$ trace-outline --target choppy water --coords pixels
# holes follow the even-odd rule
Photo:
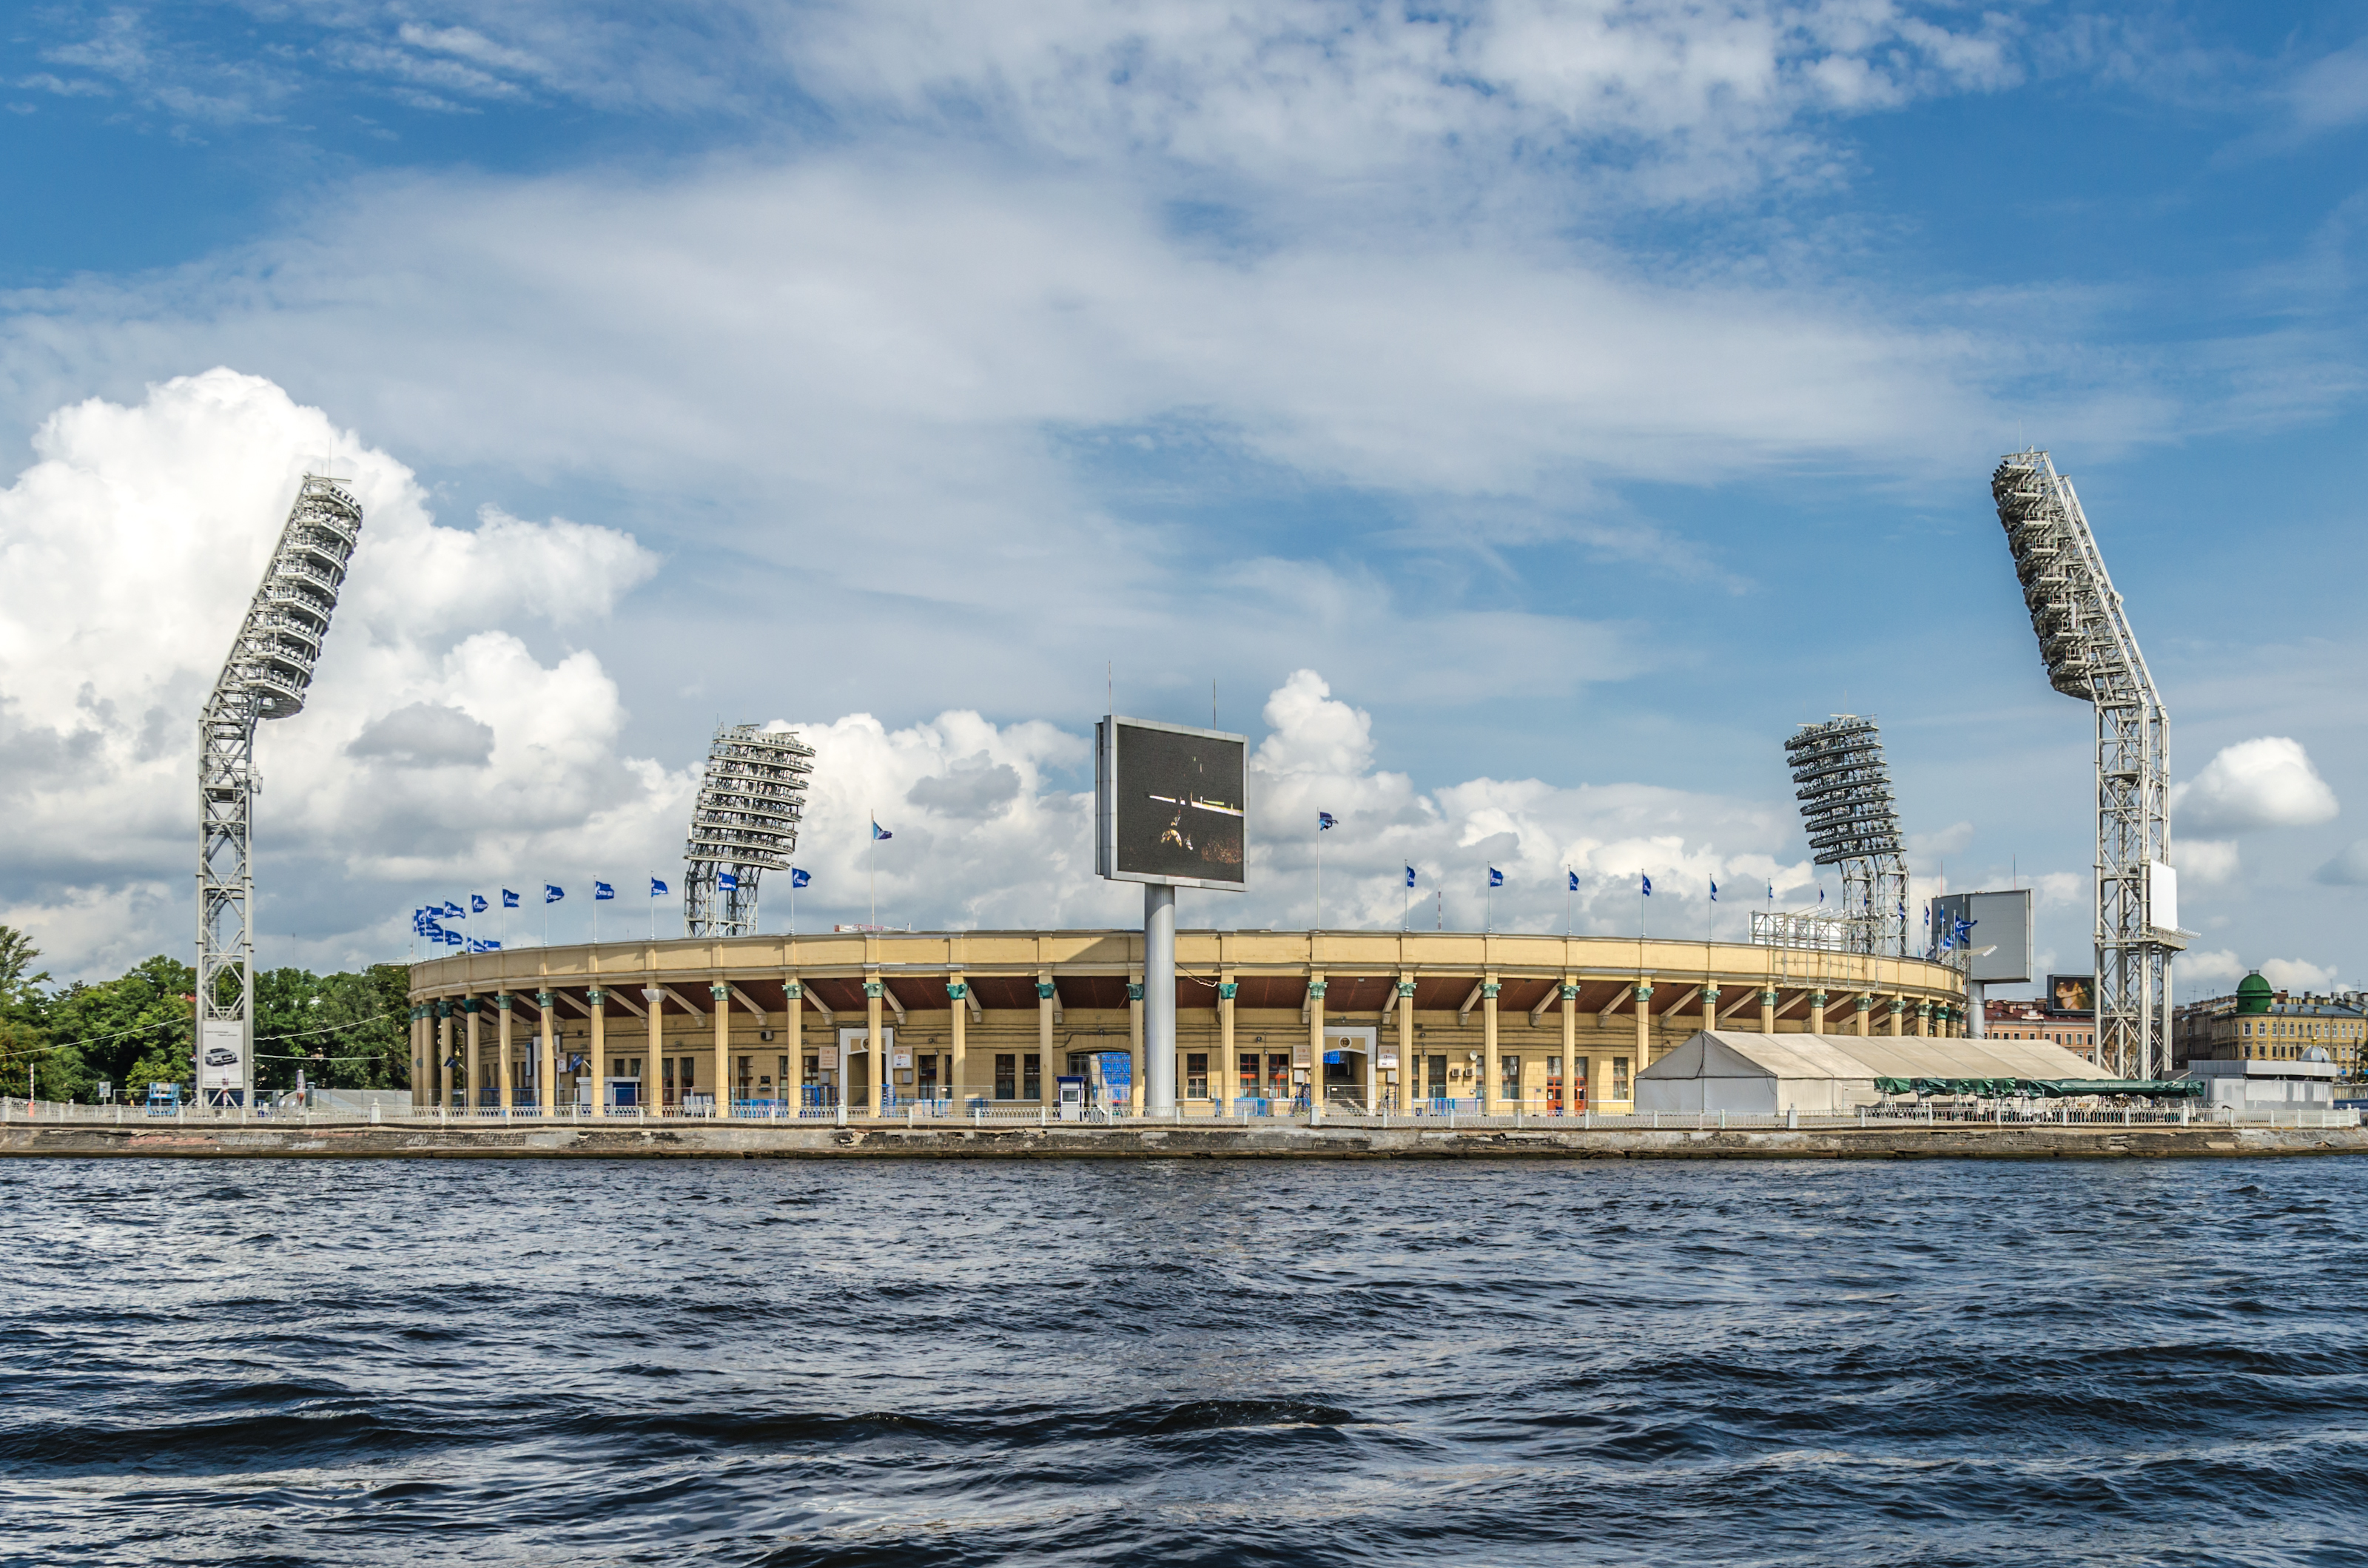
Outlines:
[[[6,1162],[6,1294],[0,1298],[0,1562],[21,1562],[1422,1563],[2360,1563],[2368,1481],[2368,1162],[1490,1165]]]

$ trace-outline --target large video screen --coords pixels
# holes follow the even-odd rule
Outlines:
[[[2052,974],[2047,977],[2044,1004],[2054,1010],[2068,1012],[2089,1012],[2094,1009],[2095,981],[2093,975],[2072,975]]]
[[[1098,726],[1097,870],[1114,880],[1239,890],[1244,885],[1246,849],[1245,736],[1113,717]]]

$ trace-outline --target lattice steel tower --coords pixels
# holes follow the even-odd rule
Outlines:
[[[769,732],[753,724],[720,727],[714,736],[687,841],[686,917],[689,937],[736,937],[757,933],[759,881],[763,869],[785,869],[793,852],[814,752],[792,732]]]
[[[200,854],[199,866],[196,1066],[199,1099],[207,1103],[243,1102],[253,1085],[253,798],[260,787],[254,762],[256,725],[301,712],[362,522],[362,508],[336,481],[308,473],[200,719]]]
[[[2126,1078],[2168,1077],[2170,1066],[2172,954],[2186,944],[2176,926],[2175,875],[2170,871],[2166,713],[2070,482],[2055,472],[2048,452],[2033,449],[2006,456],[1993,474],[1992,488],[2050,682],[2057,691],[2092,703],[2098,811],[2094,913],[2097,1062]]]
[[[1872,955],[1902,956],[1907,951],[1907,876],[1892,787],[1875,721],[1853,715],[1837,715],[1826,723],[1804,725],[1784,742],[1816,864],[1841,867],[1842,894],[1840,915],[1848,950]]]

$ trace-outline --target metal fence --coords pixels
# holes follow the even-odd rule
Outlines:
[[[1683,1131],[1860,1129],[1873,1131],[1907,1127],[2218,1127],[2268,1129],[2344,1129],[2362,1125],[2358,1108],[2248,1110],[2229,1107],[2079,1106],[2067,1102],[1896,1102],[1861,1107],[1848,1114],[1708,1112],[1484,1112],[1453,1101],[1380,1113],[1329,1108],[1318,1122],[1304,1108],[1282,1101],[1235,1102],[1243,1113],[1144,1116],[1081,1107],[1074,1117],[1051,1102],[905,1100],[874,1116],[868,1106],[847,1107],[845,1125],[864,1127],[1121,1128],[1325,1127],[1387,1131]],[[735,1102],[725,1118],[700,1107],[612,1107],[602,1116],[588,1107],[563,1107],[547,1115],[538,1107],[336,1109],[263,1104],[237,1108],[188,1105],[152,1111],[142,1104],[85,1105],[0,1098],[0,1125],[324,1127],[381,1125],[408,1127],[646,1127],[656,1123],[840,1125],[840,1107],[795,1106],[779,1101]]]

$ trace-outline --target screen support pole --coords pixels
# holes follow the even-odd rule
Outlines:
[[[1176,1032],[1175,926],[1176,890],[1170,885],[1144,884],[1144,986],[1145,1110],[1150,1117],[1173,1116],[1176,1107]]]
[[[1967,1037],[1974,1039],[1986,1039],[1986,983],[1968,978],[1966,984],[1967,994]]]

